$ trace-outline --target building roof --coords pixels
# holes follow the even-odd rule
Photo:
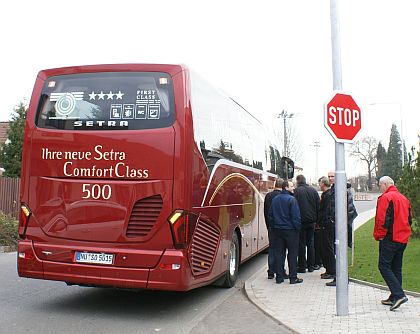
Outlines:
[[[6,142],[7,138],[7,132],[9,128],[9,122],[0,122],[0,144],[4,144]]]

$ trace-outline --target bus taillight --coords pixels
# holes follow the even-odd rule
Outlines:
[[[197,219],[196,215],[189,214],[185,211],[181,210],[175,210],[168,218],[171,228],[175,248],[179,249],[186,248],[191,238],[194,231]]]
[[[21,238],[24,238],[25,236],[28,223],[29,219],[31,215],[31,211],[27,205],[26,204],[22,204],[21,207],[21,209],[19,213],[19,220],[18,233]]]

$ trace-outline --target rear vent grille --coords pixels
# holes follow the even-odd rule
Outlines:
[[[154,226],[161,211],[163,202],[161,195],[157,195],[142,199],[136,202],[133,208],[127,229],[126,236],[131,238],[138,237],[143,237],[147,236],[150,231]]]
[[[209,272],[213,265],[220,238],[220,234],[218,230],[213,226],[208,223],[203,221],[199,219],[193,235],[190,257],[191,256],[192,271],[195,276],[204,274]]]

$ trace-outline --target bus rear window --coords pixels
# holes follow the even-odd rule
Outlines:
[[[44,84],[37,112],[36,123],[38,127],[45,128],[68,130],[128,130],[161,128],[171,126],[175,119],[173,89],[171,77],[168,73],[150,72],[105,72],[103,73],[89,73],[49,77]]]

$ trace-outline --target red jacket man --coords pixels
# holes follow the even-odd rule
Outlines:
[[[409,200],[399,192],[394,185],[394,181],[388,176],[383,176],[379,181],[379,185],[380,189],[383,194],[378,198],[377,205],[374,231],[373,234],[375,240],[379,241],[379,255],[378,268],[380,272],[391,292],[389,298],[380,302],[384,305],[389,305],[391,311],[395,310],[408,300],[402,288],[402,270],[403,254],[407,245],[411,231],[411,206]]]
[[[411,208],[409,200],[405,196],[400,193],[394,185],[389,185],[378,199],[376,211],[375,226],[373,235],[376,241],[384,239],[388,234],[391,241],[407,244],[411,231],[410,224],[411,226]]]

